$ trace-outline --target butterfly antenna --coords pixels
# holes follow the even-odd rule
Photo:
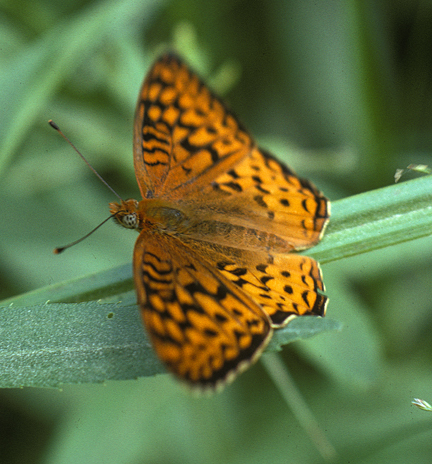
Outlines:
[[[57,247],[53,250],[55,254],[59,254],[63,252],[64,250],[73,246],[79,243],[91,235],[109,220],[115,215],[111,215],[107,218],[92,230],[88,233],[79,239],[66,245],[67,246]]]
[[[101,176],[93,167],[87,160],[84,156],[74,145],[63,133],[55,122],[51,120],[48,121],[48,122],[50,126],[56,130],[67,142],[77,153],[87,165],[93,172],[111,191],[119,200],[123,201],[123,199],[117,193]],[[83,237],[82,239],[78,240],[78,242],[85,238],[87,237]],[[89,236],[93,231],[88,234]],[[95,229],[96,230],[99,226]]]

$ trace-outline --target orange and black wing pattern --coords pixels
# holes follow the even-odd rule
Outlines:
[[[139,230],[133,258],[135,287],[145,326],[158,356],[177,377],[200,389],[215,389],[229,381],[258,358],[270,339],[273,330],[286,325],[293,317],[307,315],[324,316],[327,302],[319,264],[312,259],[292,252],[312,247],[321,239],[329,217],[329,202],[310,182],[301,178],[271,155],[258,147],[237,118],[191,69],[174,54],[166,54],[156,61],[143,83],[136,108],[134,134],[134,162],[137,180],[143,199],[111,204],[111,211],[121,225]]]
[[[168,54],[157,61],[149,72],[143,84],[136,107],[134,133],[134,164],[137,179],[143,198],[159,197],[182,198],[185,192],[197,190],[210,184],[218,175],[228,171],[234,164],[249,154],[253,141],[235,117],[209,89],[199,77],[193,72],[176,55]]]

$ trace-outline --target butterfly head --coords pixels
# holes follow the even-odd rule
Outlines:
[[[133,229],[139,229],[138,206],[138,201],[131,199],[124,201],[122,200],[120,204],[115,202],[110,203],[110,212],[116,222],[122,226],[126,228]]]

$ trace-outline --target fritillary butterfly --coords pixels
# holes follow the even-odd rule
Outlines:
[[[324,316],[327,300],[319,266],[313,259],[290,252],[311,247],[320,240],[329,217],[329,202],[309,181],[299,178],[286,166],[258,147],[236,117],[190,68],[174,54],[166,54],[156,61],[142,85],[136,109],[134,131],[134,164],[137,180],[143,199],[110,203],[110,210],[119,224],[139,231],[133,254],[134,281],[143,320],[157,355],[170,371],[193,386],[202,389],[214,389],[229,381],[258,358],[271,338],[273,329],[285,326],[294,316],[307,315]]]

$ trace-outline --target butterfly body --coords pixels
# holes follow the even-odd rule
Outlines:
[[[318,264],[313,259],[290,252],[310,247],[319,241],[329,217],[328,201],[311,183],[298,177],[287,167],[258,147],[238,120],[189,68],[176,55],[165,55],[156,61],[143,84],[137,104],[134,134],[134,160],[136,175],[143,199],[110,203],[110,210],[119,224],[139,231],[133,258],[135,287],[144,322],[158,356],[173,373],[193,386],[213,389],[230,380],[258,357],[270,339],[273,328],[283,327],[295,316],[307,314],[324,316],[327,301]]]

